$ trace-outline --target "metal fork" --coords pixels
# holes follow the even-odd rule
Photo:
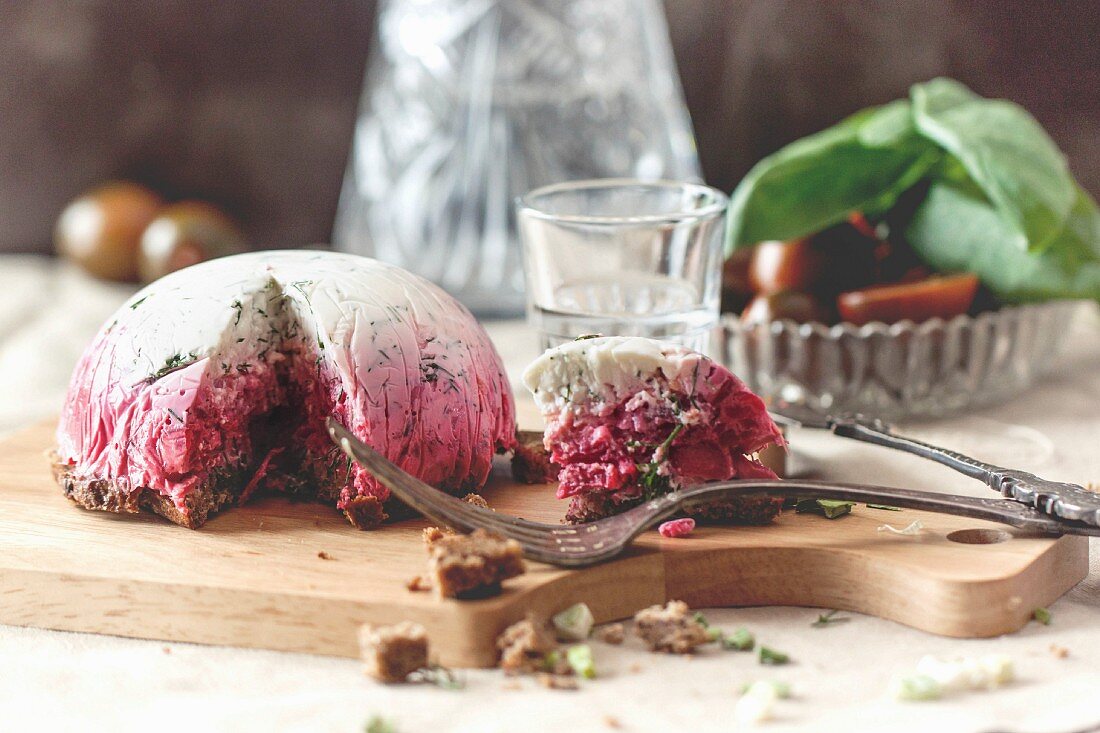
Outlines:
[[[963,454],[913,439],[894,432],[890,426],[880,420],[859,415],[821,416],[798,406],[783,403],[773,413],[781,420],[810,428],[830,430],[835,435],[907,452],[938,463],[984,483],[1007,498],[1036,508],[1042,512],[1061,519],[1077,521],[1100,526],[1100,494],[1075,484],[1044,479],[1032,473],[986,463]]]
[[[326,424],[331,438],[347,455],[371,472],[393,494],[427,517],[466,533],[479,527],[519,541],[528,559],[566,567],[581,567],[605,561],[621,553],[635,537],[654,524],[692,506],[730,498],[764,494],[783,498],[800,496],[888,504],[899,507],[939,512],[991,521],[1044,534],[1078,534],[1100,536],[1100,528],[1080,522],[1056,519],[1021,503],[1005,499],[981,498],[866,485],[790,480],[756,480],[717,482],[684,488],[659,497],[612,517],[581,525],[558,525],[535,522],[477,507],[419,481],[365,444],[330,417]]]

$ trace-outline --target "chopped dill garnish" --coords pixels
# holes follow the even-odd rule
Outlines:
[[[758,650],[758,660],[761,665],[783,665],[789,663],[790,659],[788,654],[773,649],[766,646],[760,646]]]
[[[147,382],[154,382],[171,372],[189,365],[197,359],[197,353],[193,351],[185,355],[178,352],[168,357],[163,365],[147,378]]]
[[[134,310],[149,298],[151,294],[145,296],[134,302],[130,304],[129,309]]]
[[[649,462],[635,464],[640,474],[639,483],[643,491],[643,499],[647,501],[661,495],[669,493],[672,489],[671,478],[658,473],[660,466],[664,463],[667,452],[676,438],[684,428],[684,424],[677,424],[665,440],[656,447]]]

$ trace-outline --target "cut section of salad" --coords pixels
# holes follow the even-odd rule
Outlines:
[[[635,337],[601,337],[578,340],[548,350],[528,367],[523,379],[548,423],[543,440],[553,462],[561,467],[557,497],[571,501],[565,518],[573,522],[589,521],[618,512],[684,485],[735,478],[775,478],[775,474],[759,462],[757,453],[771,444],[784,445],[783,436],[768,414],[763,402],[727,369],[702,354],[670,343]],[[705,506],[698,511],[708,518],[768,521],[778,512],[779,503],[763,496]]]

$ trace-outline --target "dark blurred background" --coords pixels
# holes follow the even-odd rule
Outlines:
[[[374,9],[371,0],[267,1],[0,0],[0,251],[49,251],[53,221],[68,199],[107,178],[126,177],[147,183],[170,198],[201,197],[220,204],[241,220],[252,242],[265,246],[296,246],[328,240],[351,138],[364,68],[372,37]],[[1077,178],[1096,196],[1100,186],[1100,2],[933,0],[886,2],[748,0],[664,0],[707,180],[730,190],[753,162],[786,142],[816,130],[861,107],[903,96],[911,83],[939,75],[954,76],[985,96],[1013,98],[1034,113],[1068,155]]]

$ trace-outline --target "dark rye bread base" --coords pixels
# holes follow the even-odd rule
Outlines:
[[[733,524],[762,525],[771,522],[782,510],[783,502],[781,498],[762,495],[755,495],[722,500],[694,506],[683,510],[680,515],[695,518],[700,524]],[[596,521],[625,511],[642,503],[642,499],[616,503],[605,495],[583,495],[583,501],[571,501],[564,520],[572,525]]]
[[[186,512],[180,510],[171,499],[147,487],[127,492],[110,479],[76,477],[67,465],[61,462],[56,452],[51,451],[49,457],[53,475],[66,497],[84,509],[122,514],[154,513],[180,526],[197,530],[211,517],[226,508],[239,504],[245,485],[241,480],[224,480],[224,476],[214,475],[194,489],[185,498]],[[374,529],[391,517],[402,518],[412,515],[408,506],[393,498],[383,502],[375,497],[353,498],[342,514],[358,529]],[[314,491],[313,500],[335,501],[335,497],[324,496]],[[296,497],[307,498],[304,493],[294,492]]]
[[[117,483],[108,479],[76,477],[67,465],[61,462],[56,453],[51,452],[50,459],[53,476],[60,485],[65,496],[84,509],[124,514],[154,513],[178,525],[192,529],[196,529],[204,524],[208,518],[227,505],[235,502],[240,492],[234,492],[227,489],[216,490],[214,486],[217,482],[214,478],[193,490],[185,499],[186,513],[180,510],[170,498],[152,490],[144,488],[128,492],[122,491]]]

